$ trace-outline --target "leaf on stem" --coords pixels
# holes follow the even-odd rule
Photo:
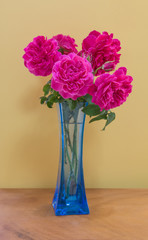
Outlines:
[[[44,95],[44,96],[48,95],[48,94],[50,90],[50,86],[51,85],[48,84],[44,85],[43,89]]]
[[[105,130],[105,129],[115,118],[115,113],[114,112],[110,112],[109,114],[108,112],[107,119],[106,123],[103,129],[101,130]]]
[[[64,99],[60,96],[58,99],[58,102],[61,103],[66,99]]]
[[[101,113],[100,108],[98,105],[92,104],[90,104],[88,105],[81,110],[86,114],[90,116],[95,116]]]
[[[105,110],[103,110],[98,116],[90,120],[89,123],[103,119],[107,119],[107,111]]]
[[[46,103],[49,108],[52,108],[55,98],[54,94],[50,94],[47,99]]]
[[[41,97],[40,98],[40,103],[43,104],[44,104],[44,103],[47,99],[47,97],[43,96]]]

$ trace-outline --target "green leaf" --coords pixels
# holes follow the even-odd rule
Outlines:
[[[63,54],[64,54],[64,50],[65,49],[61,48],[57,50],[62,53]]]
[[[86,114],[90,116],[95,116],[101,113],[100,108],[98,105],[92,104],[88,104],[87,106],[82,109],[82,111]]]
[[[54,100],[54,104],[55,103],[59,102],[59,100],[56,96],[53,100]]]
[[[46,102],[48,107],[51,108],[52,108],[54,101],[56,97],[55,98],[54,94],[50,94],[48,97]]]
[[[50,89],[50,85],[48,84],[46,84],[46,86],[45,84],[43,88],[44,96],[48,95]]]
[[[98,116],[90,120],[89,123],[103,119],[107,119],[107,111],[103,110]]]
[[[53,104],[53,102],[47,102],[47,106],[50,108],[52,108]]]
[[[109,114],[108,112],[107,119],[106,123],[103,129],[101,130],[105,130],[105,129],[115,118],[115,113],[114,112],[110,112]]]
[[[45,104],[43,103],[48,99],[44,96],[39,98],[41,99],[40,102],[41,104]]]
[[[54,98],[55,97],[54,94],[50,94],[47,99],[47,101],[52,101]]]
[[[61,47],[58,51],[62,53],[63,55],[65,51],[66,52],[67,52],[68,54],[69,50]]]
[[[84,99],[89,103],[87,104],[92,104],[92,100],[91,102],[92,98],[92,96],[88,94],[87,93],[84,97]]]
[[[66,99],[64,99],[61,97],[59,97],[58,102],[61,103],[65,100]]]

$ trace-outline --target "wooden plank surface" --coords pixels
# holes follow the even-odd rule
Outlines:
[[[133,190],[131,189],[87,189],[87,197],[90,210],[90,215],[68,216],[55,216],[51,204],[54,191],[46,189],[0,189],[0,240],[21,240],[19,239],[28,240],[148,240],[148,189]]]

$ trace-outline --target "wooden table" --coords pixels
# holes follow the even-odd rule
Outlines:
[[[68,216],[55,216],[51,204],[54,191],[46,189],[0,189],[0,240],[80,240],[148,240],[148,190],[144,189],[137,190],[125,189],[87,189],[87,195],[90,211],[90,215]]]

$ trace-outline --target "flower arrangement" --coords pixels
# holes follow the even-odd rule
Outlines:
[[[106,32],[100,33],[94,30],[82,41],[82,50],[78,51],[74,38],[60,34],[49,39],[42,36],[37,37],[24,49],[25,53],[23,56],[25,65],[31,73],[37,76],[47,76],[51,75],[51,78],[43,87],[44,96],[40,98],[41,104],[45,104],[51,109],[54,103],[58,103],[60,119],[60,158],[59,169],[56,188],[52,204],[56,215],[88,214],[89,210],[85,193],[85,189],[83,175],[82,159],[83,145],[83,135],[85,119],[85,114],[91,117],[90,122],[98,121],[102,119],[106,120],[103,130],[115,119],[115,113],[111,111],[125,102],[132,90],[132,77],[127,74],[127,69],[124,67],[114,70],[120,59],[120,41],[113,38],[113,34],[109,34]]]
[[[119,51],[121,49],[119,40],[113,38],[113,34],[109,34],[106,32],[100,33],[94,30],[82,41],[82,50],[78,52],[75,40],[69,36],[67,36],[60,34],[49,39],[48,39],[43,36],[39,36],[33,39],[33,41],[24,49],[25,53],[23,56],[24,64],[33,75],[40,76],[47,76],[52,74],[51,78],[43,87],[44,96],[40,97],[41,104],[45,104],[51,109],[54,103],[61,103],[65,101],[69,104],[70,109],[73,110],[76,108],[78,102],[84,102],[83,112],[91,117],[90,123],[102,119],[106,120],[105,126],[103,129],[115,119],[115,113],[110,110],[119,106],[125,102],[132,90],[131,82],[133,80],[131,76],[127,75],[127,70],[125,67],[121,67],[115,71],[115,66],[119,63],[120,57]],[[109,72],[114,71],[112,74]]]

